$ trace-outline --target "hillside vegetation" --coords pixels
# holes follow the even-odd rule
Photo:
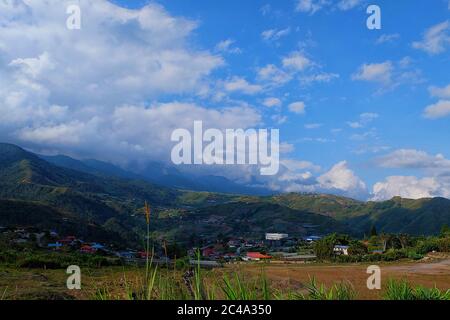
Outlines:
[[[209,192],[202,192],[174,189],[147,182],[107,164],[91,160],[87,163],[94,163],[100,171],[85,172],[84,165],[61,156],[52,159],[52,163],[15,145],[0,143],[0,225],[35,225],[45,228],[56,228],[91,236],[97,235],[102,239],[122,239],[124,245],[140,243],[144,222],[142,206],[146,200],[152,205],[153,213],[151,230],[153,237],[183,241],[195,237],[214,239],[218,236],[237,237],[245,236],[259,239],[267,232],[283,232],[293,236],[324,235],[333,232],[343,232],[361,236],[368,233],[374,225],[379,232],[419,235],[438,234],[444,224],[450,225],[450,200],[442,198],[413,200],[397,198],[382,202],[363,202],[339,196],[319,194],[300,194],[296,193],[268,196],[246,196]],[[63,162],[66,167],[57,165],[58,161]]]

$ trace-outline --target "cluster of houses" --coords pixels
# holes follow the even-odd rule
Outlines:
[[[65,249],[73,251],[77,251],[88,254],[93,254],[102,251],[108,252],[109,250],[102,244],[95,242],[86,242],[81,239],[79,239],[75,236],[70,236],[60,237],[56,231],[52,230],[41,231],[34,227],[24,228],[9,228],[0,226],[0,234],[3,234],[11,243],[27,245],[25,244],[35,245],[41,248],[46,248],[50,250],[56,251]]]
[[[237,238],[231,239],[225,243],[217,242],[209,244],[200,248],[193,248],[187,251],[192,263],[198,263],[198,252],[200,252],[200,260],[203,265],[213,267],[218,266],[225,262],[245,261],[243,262],[270,260],[299,261],[308,261],[313,260],[317,257],[311,251],[300,255],[297,251],[298,245],[300,243],[312,244],[322,238],[316,235],[312,235],[301,238],[295,238],[283,233],[266,233],[264,240],[250,240],[242,238]],[[115,256],[129,261],[144,260],[147,258],[147,253],[132,250],[118,251],[111,250],[101,243],[93,242],[86,242],[74,236],[70,236],[60,237],[56,231],[48,231],[42,232],[34,228],[20,229],[5,228],[0,226],[0,233],[6,233],[13,242],[19,244],[33,243],[42,248],[47,248],[54,251],[67,250],[88,254],[102,253]],[[349,246],[337,245],[333,249],[336,255],[348,255]],[[168,263],[170,259],[166,257],[160,259],[154,260],[155,262]]]
[[[270,260],[274,259],[278,260],[293,261],[308,261],[313,260],[317,257],[313,253],[301,254],[297,254],[297,247],[300,242],[311,244],[321,239],[321,237],[313,235],[302,238],[295,238],[283,233],[266,233],[264,240],[247,240],[243,238],[230,239],[227,243],[212,243],[200,248],[192,248],[188,253],[194,263],[198,263],[196,256],[197,252],[200,252],[202,263],[207,264],[214,264],[213,262],[222,262],[245,261],[243,262]]]

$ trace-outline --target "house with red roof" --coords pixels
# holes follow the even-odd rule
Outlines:
[[[85,245],[81,247],[80,252],[83,253],[92,254],[96,253],[97,250],[92,247],[88,245]]]
[[[257,252],[247,252],[246,257],[242,258],[246,261],[257,261],[271,259],[272,257],[268,255],[265,255],[261,253]]]

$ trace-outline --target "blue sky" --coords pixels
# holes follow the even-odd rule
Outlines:
[[[250,126],[279,128],[282,142],[289,151],[281,156],[288,161],[298,161],[282,181],[292,181],[292,185],[274,183],[280,191],[311,191],[301,186],[315,184],[318,191],[329,190],[363,198],[383,199],[397,194],[410,197],[433,196],[450,196],[450,147],[448,140],[450,128],[450,3],[446,0],[424,1],[397,0],[393,1],[333,0],[234,1],[182,0],[137,1],[113,0],[115,5],[137,12],[156,5],[158,9],[150,17],[159,19],[161,15],[176,21],[177,26],[167,32],[171,45],[164,44],[162,50],[181,50],[189,52],[186,62],[198,57],[197,77],[193,80],[187,75],[180,78],[180,82],[202,82],[194,88],[170,88],[165,86],[151,94],[144,90],[126,96],[114,114],[120,114],[124,104],[148,105],[162,103],[194,104],[209,110],[221,110],[231,106],[248,117]],[[20,125],[16,135],[10,134],[8,139],[34,149],[71,153],[75,156],[94,156],[91,145],[82,146],[82,140],[66,142],[47,138],[56,127],[64,133],[68,126],[54,120],[51,131],[46,123],[45,131],[34,122]],[[105,107],[100,102],[80,101],[80,106],[73,106],[59,89],[49,87],[49,104],[67,105],[70,112],[78,108],[76,116],[84,112],[76,124],[77,128],[85,126],[87,105],[92,104],[99,110]],[[376,4],[381,8],[382,30],[369,30],[366,26],[368,4]],[[152,46],[152,35],[159,44],[165,36],[156,24],[141,28],[149,32],[149,37],[141,43],[137,40],[130,48]],[[110,39],[120,40],[117,31],[135,30],[133,25],[119,24],[111,28],[105,22],[92,33],[110,34]],[[127,133],[104,145],[133,144],[136,133]],[[27,58],[22,47],[4,54],[10,60]],[[126,159],[109,151],[103,151],[105,160],[126,164]],[[49,52],[49,60],[58,55],[43,45],[41,52]],[[107,130],[100,126],[91,129],[94,135]],[[133,67],[119,72],[121,77],[134,71]],[[41,83],[47,85],[53,81],[42,78]],[[83,0],[80,7],[86,6],[91,1]],[[29,49],[36,57],[40,51]],[[199,70],[205,60],[205,70]],[[350,180],[343,184],[335,180]],[[306,174],[307,178],[295,178]]]
[[[392,149],[417,149],[433,154],[441,153],[450,157],[450,146],[446,141],[450,133],[449,118],[431,121],[422,116],[424,107],[433,103],[428,90],[429,86],[445,87],[450,81],[450,57],[448,52],[434,55],[413,48],[412,43],[420,40],[425,30],[449,19],[448,1],[376,1],[382,11],[382,30],[370,30],[366,28],[366,15],[367,2],[362,1],[355,8],[344,11],[326,6],[313,14],[295,11],[296,1],[193,1],[172,0],[159,2],[172,13],[200,20],[200,26],[195,35],[196,42],[202,47],[212,48],[221,41],[228,39],[234,40],[233,46],[241,49],[242,53],[227,55],[227,67],[218,74],[222,77],[237,75],[244,77],[249,81],[255,81],[255,69],[268,64],[280,64],[280,57],[300,49],[312,60],[320,65],[323,72],[338,74],[339,78],[328,83],[301,85],[299,81],[294,80],[279,88],[250,97],[239,97],[259,106],[264,97],[277,97],[283,100],[282,111],[273,112],[289,118],[282,126],[267,119],[267,123],[281,128],[283,140],[295,145],[295,156],[328,167],[341,160],[347,160],[368,183],[374,183],[390,170],[379,170],[371,164],[374,154]],[[379,93],[383,85],[352,80],[352,76],[362,64],[389,62],[396,64],[409,57],[411,65],[405,72],[417,72],[415,81],[402,83],[395,88],[386,88],[385,92]],[[362,128],[352,129],[346,122],[356,122],[362,113],[376,113],[379,117]],[[293,115],[286,110],[290,101],[306,101],[306,115]],[[272,29],[277,31],[289,29],[289,33],[277,40],[263,41],[261,33]],[[143,5],[146,1],[117,1],[121,6],[136,7]],[[384,35],[392,35],[393,39],[377,45],[377,40]],[[322,139],[329,142],[308,141],[298,142],[303,138]],[[319,129],[305,129],[307,124],[321,124]],[[355,140],[355,135],[364,135],[370,132],[367,138]],[[406,173],[410,170],[396,170],[399,174]],[[332,129],[341,129],[339,133],[332,134]],[[365,150],[374,147],[382,150]],[[267,111],[267,118],[273,113]]]

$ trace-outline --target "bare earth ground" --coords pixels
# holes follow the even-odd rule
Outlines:
[[[127,283],[139,281],[143,275],[142,269],[116,267],[90,270],[82,270],[82,290],[76,291],[68,291],[65,285],[67,277],[65,270],[18,270],[0,267],[0,298],[15,299],[92,299],[95,291],[100,288],[110,288],[114,298],[124,298]],[[232,274],[237,273],[246,279],[256,279],[261,275],[262,269],[275,289],[289,289],[301,292],[311,277],[315,277],[319,285],[323,283],[328,287],[339,281],[350,281],[358,293],[357,299],[381,299],[384,291],[368,290],[366,286],[366,282],[369,275],[366,272],[368,264],[339,264],[335,265],[317,264],[292,264],[272,263],[270,264],[242,264],[228,265],[224,268],[203,272],[207,279],[220,279],[220,275],[224,273]],[[382,279],[383,287],[389,279],[407,279],[411,284],[429,287],[436,286],[443,290],[450,289],[450,255],[441,256],[436,255],[422,261],[416,262],[400,262],[379,264],[382,272]],[[175,275],[181,278],[181,273]]]
[[[328,265],[312,264],[310,265],[269,265],[265,267],[266,274],[274,286],[282,288],[287,286],[301,289],[304,283],[307,283],[311,277],[315,277],[318,284],[323,283],[330,288],[335,282],[345,281],[350,281],[358,293],[357,299],[378,299],[382,298],[382,291],[374,290],[368,290],[366,285],[367,279],[370,275],[366,273],[367,267],[371,264],[344,264]],[[427,287],[437,287],[442,290],[446,290],[450,289],[450,256],[435,256],[424,261],[416,262],[401,262],[378,264],[381,269],[382,283],[383,287],[389,279],[404,279],[414,285],[421,285]],[[242,265],[234,268],[238,268],[246,273],[254,274],[260,272],[260,269],[249,266]]]

